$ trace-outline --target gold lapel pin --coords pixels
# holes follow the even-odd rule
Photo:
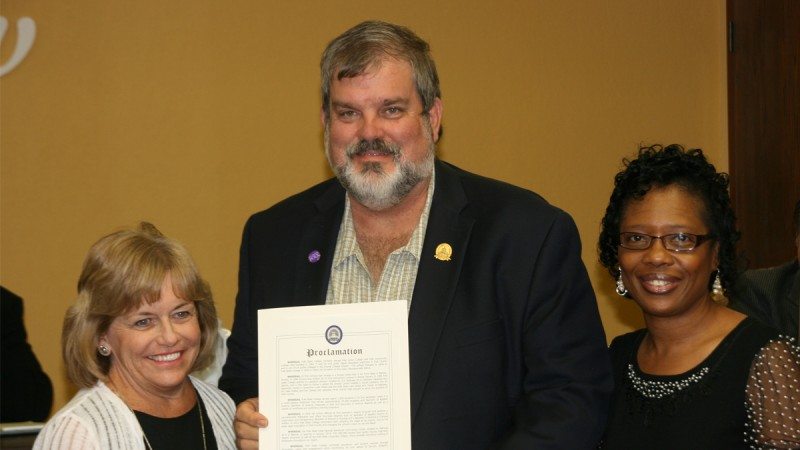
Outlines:
[[[452,247],[447,243],[441,243],[436,247],[435,254],[435,258],[442,261],[450,261],[452,254]]]

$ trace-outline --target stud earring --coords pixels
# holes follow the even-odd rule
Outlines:
[[[103,356],[107,357],[111,355],[111,350],[104,344],[100,344],[97,349],[98,353]]]
[[[624,297],[628,294],[628,290],[626,288],[622,279],[622,272],[621,267],[618,267],[618,276],[616,282],[616,293],[621,296]]]

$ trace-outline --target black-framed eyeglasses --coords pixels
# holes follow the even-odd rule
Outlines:
[[[687,252],[692,251],[706,241],[713,239],[713,235],[699,235],[688,233],[676,233],[659,236],[654,236],[642,233],[630,232],[621,232],[619,246],[631,250],[645,250],[651,247],[655,239],[660,239],[665,249],[675,252]]]

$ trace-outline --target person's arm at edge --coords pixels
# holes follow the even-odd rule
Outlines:
[[[0,353],[0,366],[3,370],[2,387],[0,387],[0,415],[5,422],[38,421],[45,421],[50,413],[53,400],[53,388],[50,378],[44,371],[27,339],[27,332],[24,325],[24,303],[22,298],[0,285],[0,294],[2,305],[2,349]]]

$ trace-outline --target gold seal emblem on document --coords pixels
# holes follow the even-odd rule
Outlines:
[[[452,247],[447,243],[441,243],[436,247],[435,254],[435,258],[442,261],[450,261],[452,253]]]

